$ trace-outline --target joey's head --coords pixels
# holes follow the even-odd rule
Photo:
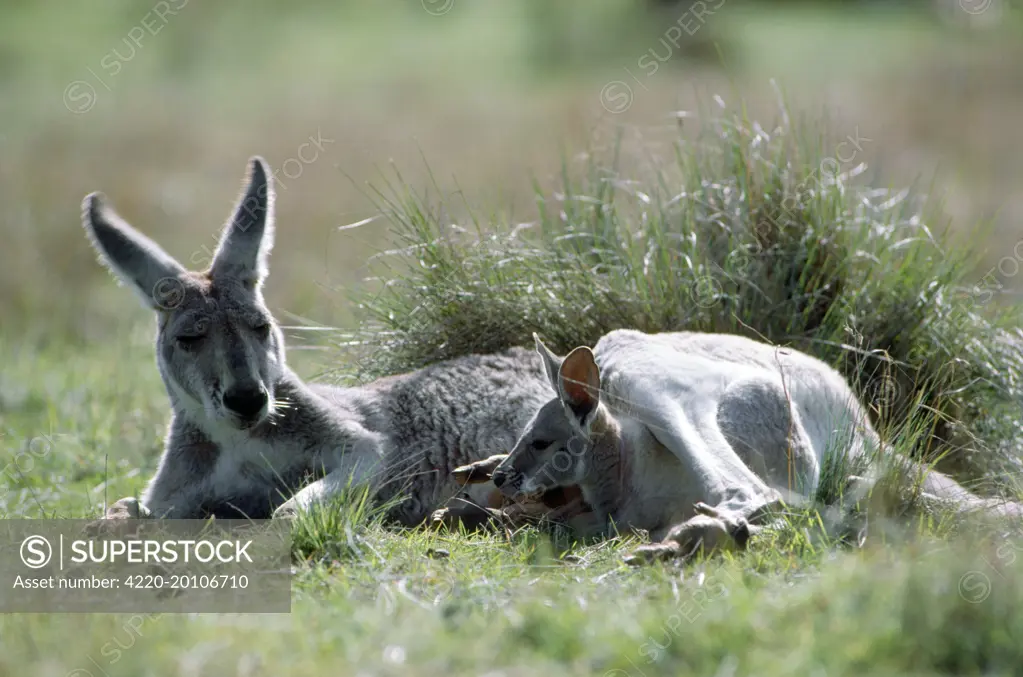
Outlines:
[[[267,261],[273,242],[273,186],[266,162],[258,157],[251,160],[247,185],[223,231],[208,271],[190,272],[156,244],[122,220],[99,193],[90,194],[83,202],[83,225],[102,262],[158,315],[157,360],[164,382],[174,403],[200,422],[246,430],[265,422],[274,412],[275,386],[286,371],[283,335],[263,301],[261,288],[267,274]]]
[[[606,414],[600,404],[600,374],[591,349],[579,346],[563,358],[555,356],[534,333],[534,340],[545,371],[556,396],[539,409],[526,426],[508,457],[494,471],[492,479],[506,496],[532,495],[540,491],[579,484],[589,472],[594,437],[600,432],[595,422]]]

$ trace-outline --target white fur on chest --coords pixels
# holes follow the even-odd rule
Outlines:
[[[254,438],[243,431],[223,429],[208,433],[219,449],[218,458],[209,480],[216,495],[252,489],[257,490],[276,485],[284,478],[294,479],[296,471],[326,476],[341,470],[349,474],[358,473],[362,476],[372,475],[378,468],[383,457],[384,436],[366,430],[354,422],[345,422],[342,439],[332,436],[316,442],[310,439],[303,442],[297,439]]]
[[[252,437],[243,431],[231,430],[212,431],[210,436],[218,448],[218,455],[210,480],[216,494],[224,493],[229,494],[245,489],[263,487],[273,483],[274,477],[288,471],[290,465],[289,458],[293,459],[299,457],[300,449],[287,449],[288,445],[265,439]]]
[[[621,432],[626,441],[627,465],[627,478],[617,516],[620,527],[640,526],[654,528],[675,523],[688,517],[690,510],[679,502],[678,497],[688,493],[685,488],[689,482],[682,465],[672,452],[658,442],[641,422],[623,417]]]

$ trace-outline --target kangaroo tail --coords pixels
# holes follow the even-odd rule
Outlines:
[[[929,465],[908,459],[889,450],[890,460],[897,465],[895,469],[900,477],[899,493],[908,496],[914,496],[925,510],[950,512],[962,516],[973,515],[1014,519],[1023,519],[1023,504],[1003,498],[988,498],[977,496],[947,475],[932,469]]]

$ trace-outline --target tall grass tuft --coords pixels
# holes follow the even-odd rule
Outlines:
[[[991,293],[970,282],[976,258],[968,242],[950,235],[938,204],[909,192],[861,186],[865,165],[842,162],[816,126],[793,122],[783,107],[777,124],[766,127],[724,107],[701,117],[699,132],[687,138],[680,134],[667,162],[636,177],[622,175],[615,161],[588,156],[581,168],[567,164],[557,191],[537,190],[538,219],[529,224],[448,223],[443,204],[432,204],[397,181],[381,191],[379,205],[391,222],[401,247],[380,259],[386,282],[360,299],[366,322],[354,341],[363,373],[373,376],[402,371],[473,352],[492,352],[514,345],[530,345],[534,330],[556,351],[593,343],[611,329],[627,327],[648,331],[692,330],[735,333],[810,352],[844,372],[872,413],[881,433],[893,440],[911,425],[912,452],[965,480],[994,476],[1004,488],[1021,467],[1017,448],[1023,353],[1016,311],[991,301]]]

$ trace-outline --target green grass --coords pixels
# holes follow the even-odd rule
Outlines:
[[[639,570],[624,567],[619,556],[628,543],[607,542],[575,549],[565,559],[536,533],[520,533],[510,543],[496,537],[437,536],[423,532],[399,533],[368,526],[343,537],[345,549],[299,566],[292,610],[289,616],[25,616],[3,619],[1,674],[64,674],[78,668],[111,675],[325,674],[484,674],[649,675],[714,674],[724,668],[739,674],[1017,674],[1023,625],[1017,612],[1023,596],[1017,543],[947,543],[932,539],[876,545],[855,553],[793,537],[782,543],[762,543],[742,557]],[[427,554],[433,549],[450,553],[440,560]]]
[[[58,341],[47,345],[40,342],[19,342],[9,335],[0,335],[0,360],[5,365],[0,381],[0,468],[6,468],[0,477],[0,512],[6,517],[74,517],[98,513],[106,495],[112,501],[138,490],[155,470],[155,463],[162,448],[162,432],[168,408],[152,354],[152,334],[138,330],[129,335],[87,348]]]

